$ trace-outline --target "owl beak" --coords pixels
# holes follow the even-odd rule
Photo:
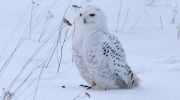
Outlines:
[[[86,25],[87,22],[85,18],[84,17],[84,22]]]

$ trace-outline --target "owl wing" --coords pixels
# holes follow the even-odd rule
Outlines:
[[[132,71],[130,67],[131,66],[127,66],[129,65],[127,64],[124,50],[120,42],[117,37],[113,36],[114,35],[107,34],[107,36],[102,42],[102,53],[108,65],[108,67],[113,74],[117,77],[117,81],[116,84],[118,85],[122,85],[122,83],[119,83],[123,80],[127,88],[134,87],[137,85],[138,85],[138,81],[136,76]]]

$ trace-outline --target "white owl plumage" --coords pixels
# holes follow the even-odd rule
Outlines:
[[[124,88],[130,88],[138,86],[139,82],[137,77],[133,72],[129,66],[126,61],[125,53],[118,38],[108,32],[108,29],[106,21],[106,17],[103,11],[100,9],[92,5],[88,5],[88,6],[83,7],[79,10],[77,18],[75,20],[75,30],[73,40],[73,52],[73,58],[80,73],[80,74],[83,78],[92,88],[99,89],[105,89]]]

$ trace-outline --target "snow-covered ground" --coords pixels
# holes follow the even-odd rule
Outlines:
[[[104,10],[108,19],[109,30],[117,36],[118,36],[125,50],[128,62],[139,78],[141,82],[141,86],[133,89],[121,89],[102,91],[104,90],[87,90],[84,88],[78,86],[81,84],[87,84],[80,76],[76,68],[75,64],[72,63],[71,50],[71,38],[66,43],[63,52],[62,64],[58,75],[57,72],[58,64],[55,56],[48,67],[44,69],[38,87],[37,92],[36,90],[39,74],[43,66],[38,67],[37,65],[41,64],[47,57],[49,52],[53,46],[53,44],[56,40],[55,32],[51,32],[54,28],[58,29],[57,25],[59,25],[65,10],[70,0],[35,0],[33,11],[37,10],[35,17],[40,18],[33,22],[34,23],[42,19],[33,31],[31,40],[22,38],[21,37],[24,31],[28,34],[28,30],[25,25],[29,25],[32,7],[31,0],[18,0],[14,1],[10,0],[5,0],[0,2],[0,56],[0,90],[0,99],[3,99],[4,94],[3,93],[8,91],[14,93],[13,100],[33,100],[34,96],[36,100],[180,100],[180,39],[178,39],[177,28],[177,24],[180,23],[180,15],[178,15],[180,10],[180,0],[154,0],[155,2],[149,5],[152,0],[122,0],[122,4],[119,23],[118,34],[116,31],[115,33],[118,14],[121,0],[93,0],[89,3],[97,6]],[[30,63],[17,80],[13,81],[23,66],[33,54],[37,48],[41,47],[44,43],[46,43],[44,47],[42,49]],[[11,59],[6,68],[2,69],[6,61],[15,48],[19,40],[22,40],[20,46]],[[37,17],[44,10],[46,15],[48,10],[53,14],[53,19],[46,19],[46,17]],[[30,78],[22,85],[21,84],[30,72],[34,72]],[[47,33],[42,37],[42,41],[38,42],[38,40],[42,33]],[[44,40],[52,35],[52,38],[47,43]],[[172,24],[173,12],[176,19],[174,24]],[[74,0],[75,3],[84,1],[82,0]],[[51,7],[50,7],[53,3],[55,4]],[[13,30],[17,27],[16,31]],[[18,86],[23,86],[19,88]],[[18,20],[22,19],[22,21]]]

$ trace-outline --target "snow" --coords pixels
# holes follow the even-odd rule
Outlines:
[[[145,1],[152,1],[150,0],[123,0],[119,24],[118,33],[115,31],[120,2],[120,0],[92,0],[89,4],[95,5],[103,9],[107,16],[108,20],[109,30],[119,38],[126,52],[127,60],[129,64],[140,79],[141,86],[136,88],[130,89],[100,90],[87,90],[84,88],[78,86],[81,84],[86,84],[86,82],[81,78],[75,65],[72,61],[71,52],[71,40],[67,41],[63,51],[63,59],[59,74],[57,74],[57,68],[58,64],[55,56],[47,68],[45,68],[41,77],[37,93],[36,92],[35,100],[116,100],[120,99],[124,100],[179,100],[180,98],[180,46],[180,39],[178,39],[177,29],[177,25],[180,21],[180,16],[176,15],[176,21],[173,25],[171,22],[173,14],[173,4],[177,4],[177,11],[180,11],[179,4],[180,6],[180,0],[155,0],[156,2],[150,6],[146,6]],[[29,17],[31,8],[30,4],[31,0],[16,0],[16,2],[11,0],[6,0],[0,2],[0,54],[6,46],[6,48],[2,55],[0,55],[0,69],[13,50],[20,39],[26,26],[29,22]],[[35,1],[40,3],[39,10],[37,11],[37,15],[54,3],[56,4],[50,9],[54,16],[50,21],[47,31],[47,34],[43,38],[43,40],[48,37],[53,36],[27,67],[21,75],[16,81],[14,86],[10,91],[14,91],[17,87],[24,79],[31,70],[35,69],[33,74],[17,93],[15,93],[12,100],[33,100],[38,77],[42,68],[35,65],[41,64],[46,58],[53,44],[56,40],[56,35],[50,31],[57,26],[62,18],[69,1],[43,0]],[[36,49],[45,43],[44,41],[38,43],[38,38],[42,31],[42,27],[46,19],[42,17],[42,20],[32,33],[32,40],[24,39],[23,43],[17,51],[10,62],[6,70],[0,73],[0,90],[0,96],[4,93],[3,88],[7,89],[24,64],[26,63]],[[23,15],[26,8],[28,9],[25,13],[22,23],[18,27],[17,31],[13,33],[16,26]],[[139,17],[141,17],[132,30],[131,28]],[[125,22],[126,14],[129,8],[129,13],[127,18],[127,22]],[[163,29],[161,27],[160,16],[162,17]],[[74,3],[84,1],[82,0],[74,0]],[[65,89],[61,87],[65,85]],[[89,93],[90,97],[87,97]]]

